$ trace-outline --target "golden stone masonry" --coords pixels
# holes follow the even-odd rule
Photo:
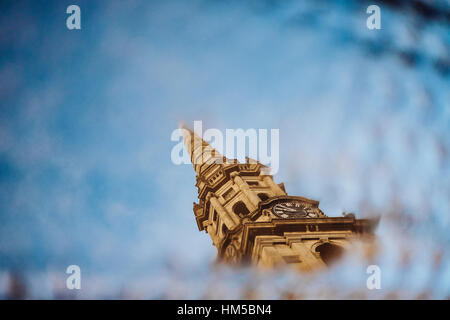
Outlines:
[[[291,265],[302,271],[313,271],[328,265],[342,254],[351,241],[365,235],[372,237],[378,219],[357,219],[351,214],[341,217],[327,217],[319,208],[319,202],[302,197],[287,195],[283,183],[276,184],[271,175],[265,174],[267,167],[248,157],[246,163],[239,163],[235,160],[227,159],[191,130],[184,128],[183,138],[195,170],[199,203],[194,203],[194,213],[199,231],[205,230],[210,236],[218,251],[218,258],[223,261],[235,264],[242,262],[270,268],[282,265]]]

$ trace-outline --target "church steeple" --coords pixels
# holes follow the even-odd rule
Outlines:
[[[356,220],[352,217],[336,218],[329,218],[318,208],[319,202],[301,197],[287,195],[283,184],[276,184],[271,175],[266,174],[265,165],[247,158],[246,164],[233,159],[227,159],[199,136],[187,127],[182,127],[184,143],[189,154],[196,173],[196,184],[199,202],[194,204],[194,213],[199,231],[207,231],[218,251],[219,258],[229,262],[238,262],[249,261],[255,264],[270,267],[280,264],[292,264],[302,270],[310,270],[323,266],[326,262],[319,251],[310,251],[326,243],[334,253],[341,250],[351,235],[366,232],[371,228],[367,220]]]

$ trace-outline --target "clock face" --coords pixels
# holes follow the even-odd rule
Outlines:
[[[275,204],[272,208],[272,212],[277,216],[281,218],[317,218],[318,216],[317,212],[315,212],[313,208],[302,203],[297,201],[286,201],[286,202]]]

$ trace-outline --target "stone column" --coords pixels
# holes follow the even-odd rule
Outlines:
[[[249,186],[248,185],[239,175],[234,176],[234,181],[250,202],[254,207],[252,211],[257,208],[260,201],[259,197],[253,192],[251,191]]]
[[[214,245],[216,246],[218,242],[217,235],[216,236],[216,231],[212,223],[206,226],[207,233],[209,234],[212,240],[213,244]]]
[[[230,230],[234,229],[234,227],[240,223],[239,219],[233,215],[230,215],[220,203],[217,198],[213,195],[209,194],[210,200],[211,204],[216,211],[217,209],[217,212],[219,216]]]
[[[266,185],[270,187],[277,197],[278,196],[282,196],[287,194],[276,184],[274,182],[271,176],[267,175],[268,176],[264,176],[263,180],[266,184]]]

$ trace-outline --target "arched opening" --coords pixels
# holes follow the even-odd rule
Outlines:
[[[265,193],[258,193],[258,197],[262,200],[260,201],[264,201],[270,198],[269,197],[266,193]]]
[[[247,207],[244,202],[240,201],[238,201],[233,207],[233,212],[237,215],[241,217],[244,217],[250,213]]]
[[[332,244],[327,242],[316,247],[315,251],[319,253],[321,258],[326,265],[329,266],[332,264],[342,256],[344,252],[344,249],[340,246]]]

